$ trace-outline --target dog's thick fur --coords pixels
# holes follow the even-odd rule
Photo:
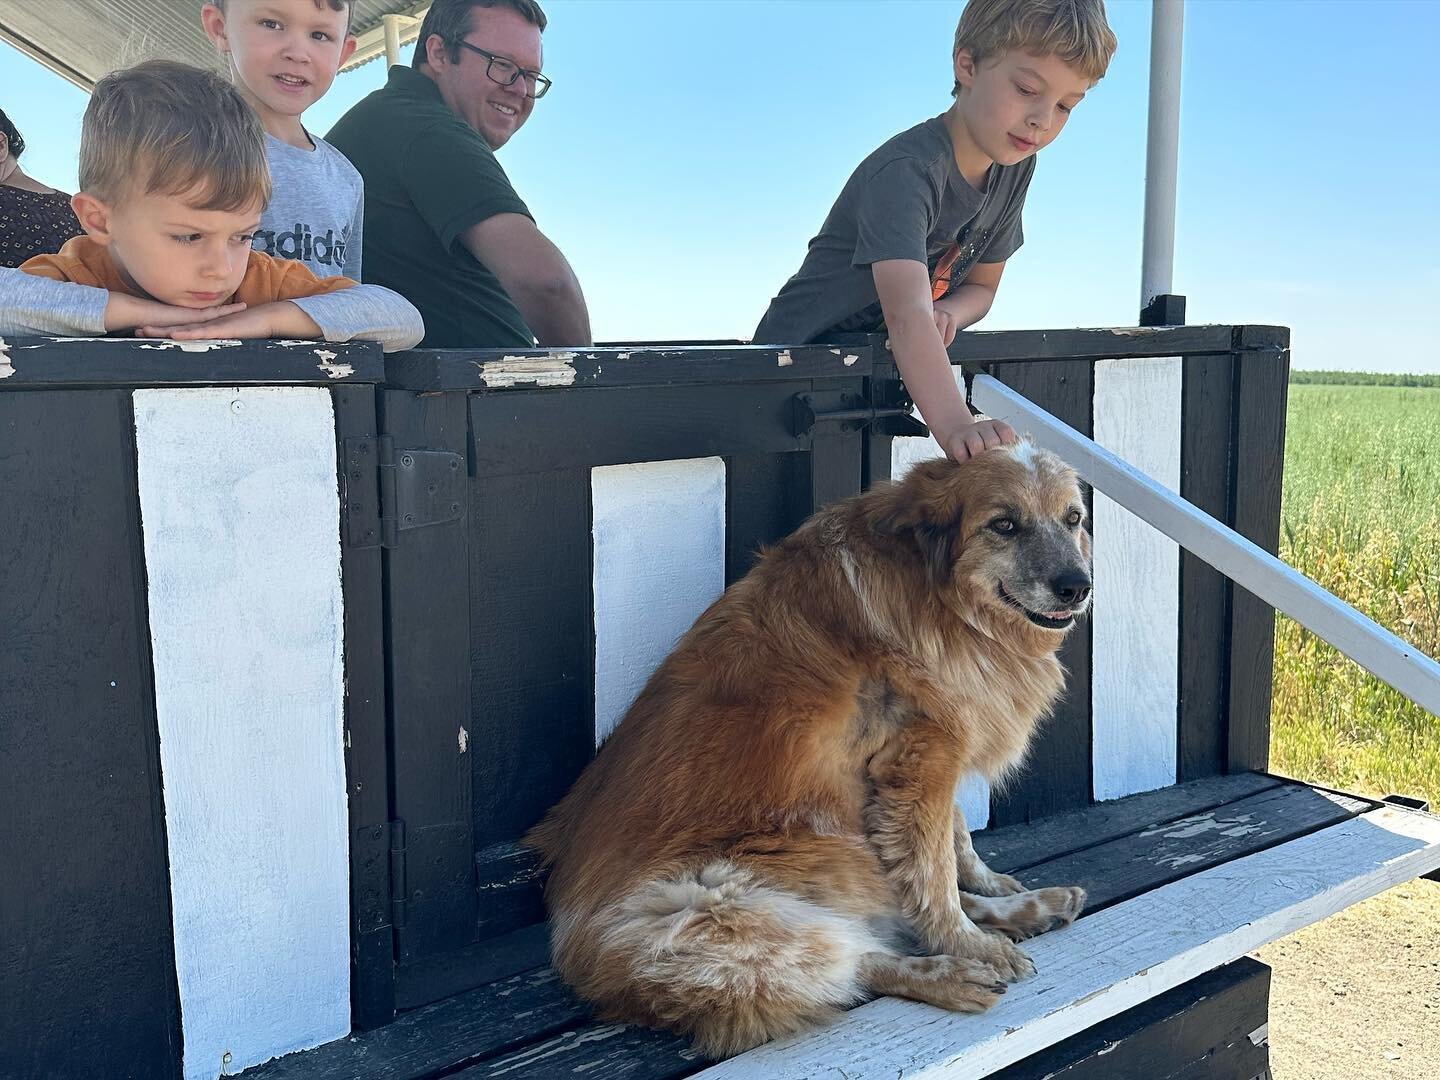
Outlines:
[[[957,782],[971,769],[996,778],[1021,761],[1034,728],[1061,692],[1064,674],[1055,654],[1067,626],[1089,603],[1089,544],[1077,478],[1057,458],[1024,444],[985,452],[964,465],[939,460],[917,466],[901,484],[881,487],[825,509],[761,557],[756,567],[704,613],[657,672],[570,792],[527,837],[551,868],[547,889],[555,964],[568,982],[607,1019],[661,1026],[689,1035],[709,1055],[731,1054],[809,1026],[869,997],[891,993],[966,1012],[987,1009],[1010,981],[1034,970],[1014,941],[1071,922],[1084,902],[1078,887],[1028,891],[982,864],[953,800]]]

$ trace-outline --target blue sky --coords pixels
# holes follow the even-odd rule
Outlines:
[[[556,85],[500,157],[543,229],[570,257],[586,291],[597,339],[747,338],[774,291],[793,271],[852,167],[887,137],[948,107],[950,46],[961,3],[933,0],[547,0],[546,69]],[[1186,17],[1175,287],[1188,297],[1190,322],[1276,322],[1291,326],[1295,366],[1439,372],[1440,148],[1431,117],[1437,92],[1428,75],[1440,35],[1440,4],[1427,0],[1189,0]],[[1041,158],[1025,214],[1026,244],[1010,262],[995,308],[980,328],[1134,325],[1138,303],[1150,3],[1146,0],[1111,0],[1108,9],[1121,46],[1108,74]],[[71,191],[84,94],[0,44],[0,103],[29,141],[27,171]],[[378,61],[342,77],[306,120],[318,134],[385,77]]]

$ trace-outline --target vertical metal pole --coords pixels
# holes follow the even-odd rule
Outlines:
[[[394,14],[387,14],[382,17],[386,62],[387,69],[400,64],[401,32],[402,17]]]
[[[1153,0],[1141,292],[1142,311],[1158,296],[1172,293],[1181,82],[1181,70],[1184,0]]]

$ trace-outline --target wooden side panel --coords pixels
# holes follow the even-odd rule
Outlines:
[[[759,549],[782,538],[799,525],[809,515],[808,480],[809,463],[805,453],[742,453],[726,458],[726,554],[725,583],[731,584],[748,572]]]
[[[350,1031],[349,869],[343,751],[344,671],[339,512],[333,410],[326,387],[144,389],[134,394],[138,484],[148,580],[148,598],[187,1077],[208,1077],[336,1038]]]
[[[470,530],[474,522],[470,518],[404,531],[397,546],[384,552],[387,636],[387,689],[389,698],[392,812],[405,826],[392,840],[405,849],[406,880],[395,896],[404,905],[397,918],[397,960],[406,962],[467,944],[475,939],[476,898],[473,856],[470,747],[473,743],[470,673]],[[386,390],[381,396],[383,430],[393,436],[395,449],[430,449],[466,454],[468,416],[463,393],[424,395]]]
[[[1273,555],[1278,550],[1289,364],[1288,350],[1237,352],[1235,373],[1234,480],[1234,529]],[[1230,658],[1228,767],[1232,770],[1264,769],[1268,763],[1274,640],[1274,610],[1237,585],[1232,590]],[[1238,345],[1246,346],[1248,327],[1237,330]]]
[[[1268,1068],[1269,1054],[1264,1034],[1268,1016],[1270,968],[1252,958],[1246,957],[1204,975],[993,1074],[990,1080],[1257,1080]]]
[[[5,930],[0,966],[0,1075],[18,1079],[104,1075],[174,1078],[180,1075],[181,1041],[143,559],[134,468],[133,418],[129,391],[0,392],[0,605],[0,802],[7,825],[0,834],[0,902]]]
[[[1085,620],[1069,633],[1059,655],[1069,674],[1065,694],[1034,740],[1027,767],[1002,791],[992,795],[990,824],[998,826],[1036,819],[1064,810],[1085,806],[1091,801],[1092,723],[1091,690],[1092,620]],[[1091,403],[1094,390],[1093,364],[1061,361],[997,366],[992,375],[1084,435],[1092,432]]]
[[[1179,550],[1176,543],[1099,493],[1094,498],[1095,558],[1095,594],[1091,614],[1093,633],[1094,794],[1097,799],[1112,799],[1176,782],[1179,591]],[[1098,362],[1095,369],[1095,441],[1163,485],[1178,493],[1181,483],[1181,361],[1177,359],[1131,359]]]
[[[345,754],[351,861],[351,1002],[353,1026],[364,1030],[388,1022],[394,1014],[393,955],[389,873],[389,762],[385,707],[384,640],[381,548],[342,546],[341,569],[344,600]],[[339,467],[353,472],[341,486],[342,499],[365,501],[372,510],[379,501],[378,478],[362,466],[363,456],[352,462],[346,459],[345,439],[373,439],[378,433],[376,393],[373,387],[343,387],[332,391]],[[349,507],[341,503],[342,520]]]
[[[1225,576],[1189,552],[1180,551],[1178,780],[1187,781],[1226,772],[1226,726],[1229,644],[1229,583]],[[1231,521],[1230,492],[1233,359],[1229,356],[1185,357],[1183,370],[1181,440],[1181,495],[1216,520]]]

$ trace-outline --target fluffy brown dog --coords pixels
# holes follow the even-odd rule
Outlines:
[[[977,857],[953,795],[968,770],[998,778],[1022,760],[1034,727],[1061,693],[1064,673],[1055,655],[1066,630],[1089,605],[1089,545],[1079,482],[1056,457],[1024,444],[985,452],[969,463],[926,462],[904,479],[828,507],[763,555],[755,568],[706,611],[664,662],[571,791],[526,838],[552,867],[547,889],[555,964],[566,980],[607,1019],[659,1026],[687,1034],[709,1055],[731,1054],[806,1027],[875,995],[893,994],[960,1011],[981,1011],[1034,966],[1013,942],[1073,921],[1084,901],[1080,888],[1024,889],[1012,878],[994,873]]]

